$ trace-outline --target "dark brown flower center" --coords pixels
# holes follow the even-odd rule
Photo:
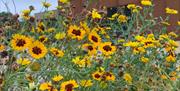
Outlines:
[[[107,45],[102,48],[106,51],[111,51],[113,49],[108,45]]]
[[[54,52],[55,55],[58,55],[59,53],[56,49]]]
[[[43,32],[45,30],[45,26],[41,24],[38,26]]]
[[[22,39],[19,39],[17,42],[16,46],[23,47],[26,43],[26,41]]]
[[[148,41],[150,42],[145,42],[145,45],[152,44],[152,42]]]
[[[34,47],[32,50],[33,53],[38,55],[42,53],[42,52],[41,48],[38,47]]]
[[[98,38],[96,36],[92,36],[91,38],[94,42],[98,42]]]
[[[71,32],[77,36],[80,36],[81,35],[81,31],[79,30],[74,30]]]
[[[91,46],[86,47],[91,51],[92,49],[93,51],[93,47]]]
[[[45,38],[43,37],[39,39],[40,42],[44,42],[45,40]]]
[[[99,74],[95,74],[95,78],[100,78],[101,76]]]
[[[106,76],[110,76],[111,78],[112,74],[108,72],[107,72],[105,74]]]
[[[69,84],[65,86],[66,91],[72,91],[73,89],[73,84]]]

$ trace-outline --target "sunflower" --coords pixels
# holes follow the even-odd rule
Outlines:
[[[107,56],[112,54],[116,51],[116,47],[111,44],[113,43],[109,42],[104,42],[106,43],[101,43],[99,49],[103,54]]]
[[[14,50],[21,51],[27,49],[25,48],[29,48],[27,47],[32,43],[32,39],[23,35],[18,34],[14,34],[16,35],[13,35],[13,37],[11,41],[10,42],[11,45]]]
[[[90,33],[90,29],[87,23],[85,22],[80,22],[80,27],[84,30],[85,30],[88,35]]]
[[[83,50],[87,51],[89,55],[93,55],[96,54],[96,47],[94,45],[90,44],[83,44],[82,46]]]
[[[47,41],[49,39],[44,35],[40,36],[39,37],[39,41],[43,43]]]
[[[96,71],[93,73],[92,74],[93,79],[100,81],[103,74],[102,72]]]
[[[5,47],[3,44],[0,44],[0,52],[4,51]]]
[[[31,10],[27,9],[28,10],[23,10],[22,13],[22,18],[26,20],[29,20],[30,18],[30,16]]]
[[[101,44],[101,39],[99,35],[94,31],[90,33],[88,37],[89,41],[93,43],[95,46],[99,46],[100,42]]]
[[[31,46],[29,46],[29,53],[33,58],[38,59],[39,59],[45,56],[47,52],[47,49],[44,45],[44,44],[38,41],[35,41],[34,44],[33,42]]]
[[[64,56],[64,52],[60,50],[55,48],[51,48],[50,50],[52,53],[54,55],[58,57],[63,57]]]
[[[78,86],[77,82],[74,80],[68,80],[70,81],[66,81],[61,84],[61,88],[60,91],[73,91],[73,88],[77,88]]]
[[[115,81],[115,77],[113,73],[109,72],[106,72],[102,75],[105,75],[106,79],[106,80],[111,81]]]
[[[48,90],[48,91],[52,89],[53,88],[51,83],[47,82],[43,82],[45,83],[40,84],[39,90],[44,91],[44,90]]]
[[[37,32],[44,32],[46,30],[45,26],[43,22],[38,22],[37,27]]]
[[[84,30],[75,25],[71,25],[68,30],[68,36],[72,37],[72,39],[78,38],[76,39],[81,40],[84,38],[85,32]]]

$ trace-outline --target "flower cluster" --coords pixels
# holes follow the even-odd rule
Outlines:
[[[88,8],[82,12],[86,12],[85,17],[74,17],[71,11],[73,6],[70,3],[71,0],[57,0],[61,4],[57,8],[61,14],[54,18],[54,12],[48,12],[48,8],[52,6],[49,2],[43,2],[42,4],[46,12],[44,13],[47,17],[34,21],[31,15],[32,10],[36,10],[32,6],[22,12],[23,21],[20,29],[14,31],[14,29],[6,29],[1,39],[0,36],[0,66],[2,63],[3,68],[8,68],[2,71],[3,75],[0,74],[0,91],[4,91],[21,88],[25,91],[102,91],[131,91],[158,90],[179,91],[179,79],[180,65],[178,64],[180,57],[176,51],[178,47],[178,43],[174,40],[180,36],[173,32],[167,32],[167,26],[172,26],[165,20],[161,21],[149,16],[151,14],[153,3],[151,0],[141,0],[142,7],[135,4],[130,4],[126,6],[131,12],[131,16],[127,16],[125,13],[119,12],[113,14],[108,18],[105,13],[101,12],[97,9],[88,10]],[[178,14],[178,11],[167,7],[164,11],[168,14]],[[180,25],[179,20],[176,24]],[[180,29],[178,25],[176,29]]]

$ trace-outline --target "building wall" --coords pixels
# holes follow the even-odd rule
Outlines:
[[[158,17],[160,16],[165,19],[166,16],[168,16],[165,12],[165,8],[167,7],[175,9],[179,11],[179,14],[177,15],[170,15],[169,23],[172,25],[168,27],[168,31],[172,31],[178,33],[176,34],[180,34],[180,30],[176,30],[177,25],[177,21],[180,20],[180,0],[153,0],[153,4],[155,5],[154,10],[154,16]],[[140,1],[142,0],[100,0],[96,1],[89,5],[88,8],[90,9],[94,8],[101,9],[102,6],[113,7],[117,7],[129,4],[130,3],[134,3],[140,5]],[[82,10],[83,12],[84,4],[87,0],[72,0],[71,2],[73,9],[72,7],[73,15],[76,15],[81,14]],[[180,37],[179,38],[180,40]]]

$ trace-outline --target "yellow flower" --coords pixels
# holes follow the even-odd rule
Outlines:
[[[75,38],[79,40],[82,40],[83,39],[85,35],[85,31],[77,26],[75,25],[71,25],[68,30],[68,37],[69,35],[72,39],[76,39]]]
[[[58,57],[63,57],[64,56],[64,52],[60,50],[55,48],[51,48],[50,50],[52,53],[54,55]]]
[[[75,57],[77,58],[72,59],[72,61],[73,63],[78,65],[80,67],[90,67],[91,65],[91,64],[90,60],[83,58],[85,59],[80,59],[80,56]]]
[[[18,34],[14,34],[16,35],[13,35],[12,40],[10,42],[11,46],[14,50],[21,51],[22,51],[28,48],[28,46],[32,43],[32,39],[23,35]]]
[[[92,80],[81,80],[80,83],[81,86],[85,87],[89,87],[93,85],[93,84]]]
[[[135,4],[128,4],[127,8],[129,9],[133,9],[137,7],[136,6]]]
[[[113,46],[111,42],[104,42],[106,43],[101,43],[99,47],[99,49],[104,55],[108,56],[113,54],[116,50],[116,46]]]
[[[4,51],[5,47],[3,44],[0,44],[0,52]]]
[[[162,25],[170,26],[171,24],[167,22],[164,21],[160,23],[164,24]]]
[[[178,14],[178,11],[174,9],[168,8],[166,8],[166,13],[169,14]]]
[[[96,71],[93,73],[92,74],[93,79],[100,81],[103,74],[102,72]]]
[[[24,10],[23,9],[22,14],[23,19],[28,20],[30,19],[30,16],[29,16],[31,12],[31,10],[27,9],[28,10]]]
[[[161,79],[165,80],[166,78],[167,80],[167,76],[165,75],[161,75],[161,77],[160,75]]]
[[[169,75],[172,76],[176,76],[177,74],[177,72],[173,71],[172,72],[171,71]]]
[[[167,39],[165,40],[169,39],[169,36],[166,34],[161,34],[163,35],[159,35],[159,40],[162,40]]]
[[[180,21],[179,21],[177,23],[180,27]]]
[[[138,35],[134,37],[136,38],[135,39],[140,42],[141,41],[145,39],[145,37]]]
[[[53,32],[57,29],[53,28],[49,28],[48,27],[47,32],[51,33],[49,32]]]
[[[30,55],[34,58],[37,59],[43,58],[46,54],[47,53],[47,49],[44,45],[44,44],[38,41],[36,41],[30,45],[28,50]]]
[[[149,0],[142,0],[141,3],[142,5],[147,6],[152,6],[152,2]]]
[[[89,55],[93,55],[96,54],[97,50],[96,51],[96,47],[91,44],[83,44],[82,46],[83,50],[87,51]]]
[[[52,5],[50,3],[46,2],[42,2],[42,3],[45,8],[48,8]]]
[[[115,81],[115,77],[116,78],[113,73],[109,72],[104,72],[103,75],[104,76],[107,78],[105,80],[111,81]]]
[[[109,20],[113,20],[120,15],[118,13],[114,13],[116,14],[113,14],[111,18],[109,18]]]
[[[65,3],[65,4],[69,2],[69,0],[59,0],[59,2],[64,3]]]
[[[84,30],[85,30],[88,35],[90,32],[90,28],[89,28],[87,23],[85,22],[80,22],[80,27]]]
[[[176,58],[174,56],[170,55],[166,57],[166,61],[169,62],[175,62],[176,60]]]
[[[31,61],[29,59],[25,58],[21,58],[16,61],[16,62],[21,65],[27,65],[31,63]]]
[[[144,47],[137,47],[133,48],[133,54],[144,53],[146,52]]]
[[[92,18],[95,19],[101,19],[103,17],[96,11],[98,10],[94,9],[92,11]]]
[[[90,42],[91,42],[96,46],[97,46],[101,43],[101,39],[99,35],[94,31],[93,31],[89,34],[88,38]]]
[[[168,33],[168,35],[174,38],[177,38],[179,36],[173,32],[169,32],[171,33]]]
[[[138,42],[133,42],[131,41],[126,43],[122,46],[131,47],[137,47],[141,44]]]
[[[76,81],[74,80],[68,80],[70,81],[66,81],[60,84],[62,85],[59,87],[61,87],[60,91],[73,91],[74,88],[78,88],[78,85]]]
[[[128,19],[127,16],[123,15],[119,15],[118,18],[118,19],[120,23],[124,23],[127,22]]]
[[[170,77],[170,80],[175,81],[176,81],[177,78],[175,77]]]
[[[40,36],[39,37],[39,41],[43,43],[47,41],[49,39],[44,35]]]
[[[59,75],[54,76],[52,79],[54,82],[57,82],[63,79],[63,76]]]
[[[168,44],[171,46],[178,47],[178,43],[175,41],[170,39],[169,41],[168,39]]]
[[[37,27],[37,32],[45,32],[46,28],[45,30],[45,26],[43,22],[38,22]]]
[[[150,62],[149,61],[149,59],[144,57],[141,57],[141,61],[144,63]]]
[[[60,40],[65,38],[66,34],[65,32],[58,32],[60,33],[56,33],[55,38],[55,39]]]
[[[116,42],[121,43],[125,42],[125,40],[124,39],[120,39]]]
[[[132,78],[130,74],[129,73],[125,73],[123,77],[125,81],[126,80],[128,83],[132,83]]]
[[[142,40],[141,44],[144,44],[144,46],[142,47],[147,48],[153,48],[160,45],[158,40],[155,40],[154,35],[153,34],[149,34],[147,38],[143,40]]]
[[[46,90],[50,90],[52,88],[52,84],[48,82],[46,82],[41,84],[40,85],[39,90],[43,91]]]

